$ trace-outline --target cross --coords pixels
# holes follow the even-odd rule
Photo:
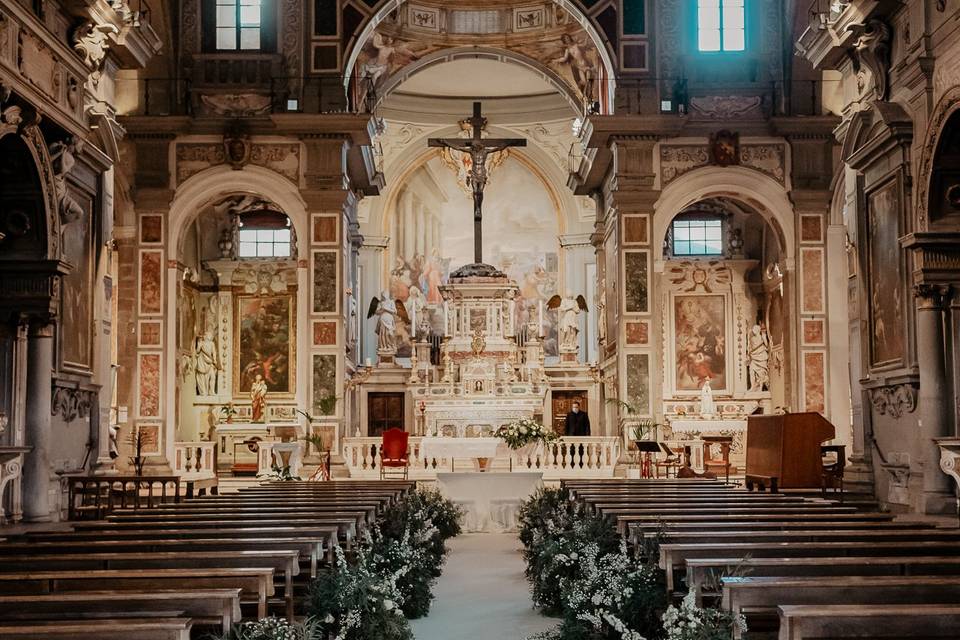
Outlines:
[[[487,180],[486,159],[489,154],[510,147],[526,147],[526,139],[482,139],[481,132],[487,121],[481,114],[481,102],[473,102],[473,117],[468,120],[472,128],[472,139],[454,138],[428,138],[428,147],[437,147],[448,148],[469,154],[473,164],[467,178],[468,185],[472,188],[474,205],[474,263],[482,263],[482,205],[484,188]]]

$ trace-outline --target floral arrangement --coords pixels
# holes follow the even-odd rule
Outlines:
[[[308,617],[302,623],[290,622],[282,618],[269,617],[256,621],[237,624],[229,633],[211,636],[214,640],[322,640],[324,636],[320,625],[316,619]]]
[[[659,617],[666,608],[665,578],[660,568],[629,556],[623,541],[608,520],[585,512],[570,497],[566,490],[542,489],[524,503],[519,512],[520,533],[534,603],[547,614],[562,616],[563,622],[557,629],[534,637],[544,640],[659,640],[664,637]]]
[[[407,620],[427,615],[433,598],[432,587],[442,568],[446,554],[446,540],[460,533],[461,510],[437,491],[412,491],[385,509],[359,549],[353,562],[349,562],[338,548],[336,564],[322,572],[312,584],[308,609],[313,617],[320,621],[324,633],[337,640],[413,640]]]
[[[496,431],[495,436],[501,438],[509,448],[515,450],[520,449],[529,444],[540,441],[548,444],[560,440],[559,436],[539,423],[529,418],[522,418],[501,427]]]
[[[695,593],[691,591],[684,598],[679,607],[670,606],[664,614],[662,618],[667,640],[730,640],[738,629],[742,631],[746,630],[745,619],[741,616],[737,616],[726,610],[705,608],[697,606],[695,602]]]

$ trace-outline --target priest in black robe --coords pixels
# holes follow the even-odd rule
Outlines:
[[[565,435],[570,436],[590,436],[590,421],[588,415],[581,410],[579,402],[574,402],[571,406],[571,411],[567,414],[565,422]]]

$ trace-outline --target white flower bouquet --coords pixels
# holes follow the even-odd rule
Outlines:
[[[543,425],[529,418],[522,418],[499,428],[494,436],[501,438],[510,449],[518,450],[532,443],[541,443],[548,444],[559,440],[560,436],[548,429]]]

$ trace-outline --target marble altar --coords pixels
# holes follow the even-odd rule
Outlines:
[[[463,508],[466,514],[464,520],[464,532],[510,532],[517,530],[517,512],[521,502],[542,486],[542,473],[536,472],[490,473],[437,473],[438,488],[444,495]]]

